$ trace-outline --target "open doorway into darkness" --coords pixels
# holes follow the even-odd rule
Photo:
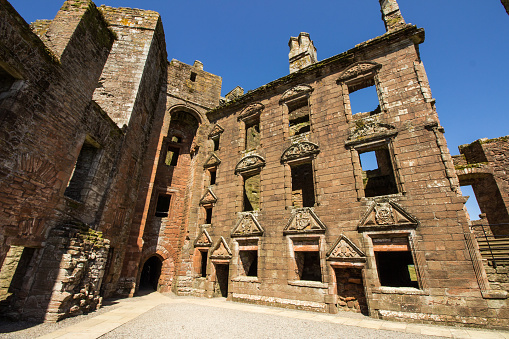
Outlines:
[[[228,292],[229,270],[229,265],[227,264],[215,264],[216,274],[216,278],[215,295],[217,296],[221,296],[226,298],[228,296]]]
[[[153,290],[157,291],[158,283],[161,272],[162,265],[162,261],[156,256],[151,256],[145,263],[143,267],[140,279],[140,290]]]

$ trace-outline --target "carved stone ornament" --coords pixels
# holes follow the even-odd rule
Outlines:
[[[347,143],[354,143],[357,141],[366,140],[366,139],[384,136],[391,136],[397,134],[395,127],[391,125],[379,122],[373,118],[369,118],[365,119],[360,119],[355,121],[353,126],[350,130],[350,134]]]
[[[327,253],[327,260],[346,261],[365,261],[365,254],[349,239],[345,235],[340,235],[331,248]]]
[[[212,138],[224,132],[224,130],[219,124],[215,124],[213,128],[207,137]]]
[[[306,95],[307,95],[313,91],[313,88],[308,85],[302,84],[294,87],[286,91],[282,96],[280,100],[280,103],[299,97]]]
[[[313,143],[304,141],[294,144],[293,144],[284,151],[281,157],[281,162],[284,163],[292,160],[306,157],[320,152],[319,146]]]
[[[201,199],[200,201],[200,205],[207,205],[214,204],[217,202],[217,198],[210,188],[208,188],[207,191]]]
[[[312,233],[323,233],[326,231],[326,227],[323,223],[314,212],[311,208],[301,208],[294,210],[286,226],[283,231],[284,234]]]
[[[197,247],[208,247],[212,246],[212,242],[211,238],[208,233],[206,229],[203,229],[199,236],[196,239],[194,243],[194,246]]]
[[[241,237],[258,236],[262,236],[264,232],[263,228],[260,225],[255,217],[252,213],[247,212],[242,214],[242,217],[237,224],[231,234],[231,237]]]
[[[204,165],[204,168],[207,168],[217,166],[221,163],[221,161],[213,152],[206,161]]]
[[[249,171],[258,168],[264,167],[266,163],[265,164],[265,160],[260,156],[255,154],[253,155],[249,155],[240,160],[238,164],[236,165],[235,172],[236,174],[242,172]]]
[[[367,231],[385,229],[397,230],[406,229],[415,229],[418,225],[417,219],[404,210],[401,206],[394,202],[389,200],[383,200],[385,201],[372,202],[368,209],[361,219],[358,225],[358,231]]]
[[[382,65],[374,62],[364,61],[356,62],[341,73],[337,81],[342,82],[358,77],[359,75],[371,73],[381,68]]]
[[[222,236],[214,248],[211,255],[211,259],[231,259],[232,255],[232,253],[224,238]]]
[[[238,120],[244,120],[259,114],[262,112],[265,107],[263,104],[259,103],[253,103],[244,108],[239,115]]]

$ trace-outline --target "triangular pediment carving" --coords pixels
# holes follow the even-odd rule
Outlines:
[[[216,196],[210,188],[208,188],[206,192],[201,199],[200,202],[201,205],[207,205],[214,204],[217,202],[217,198]]]
[[[231,233],[231,237],[241,237],[258,236],[262,236],[264,232],[263,228],[261,226],[258,222],[255,216],[251,213],[247,212],[248,213],[243,213],[241,218]]]
[[[365,261],[366,257],[363,251],[362,251],[349,239],[345,235],[340,235],[326,255],[328,260],[341,261]]]
[[[381,68],[382,65],[374,62],[366,61],[361,61],[353,64],[341,73],[337,81],[339,82],[343,82],[348,80],[353,79],[361,75],[372,73]]]
[[[385,201],[372,202],[358,224],[358,231],[367,231],[385,229],[392,229],[396,230],[405,229],[414,229],[419,225],[418,220],[409,213],[404,210],[401,206],[394,202],[389,200],[383,200]]]
[[[378,121],[378,117],[369,117],[371,118],[360,119],[355,121],[350,129],[349,137],[346,143],[347,145],[365,141],[370,139],[374,139],[393,136],[397,134],[397,131],[394,126]]]
[[[303,141],[298,143],[293,144],[284,151],[281,157],[281,162],[283,163],[287,162],[291,160],[298,159],[310,156],[316,154],[320,152],[319,146],[313,143],[307,141]]]
[[[194,243],[194,246],[197,247],[208,247],[212,246],[212,242],[211,238],[206,229],[203,229],[199,236],[196,239]]]
[[[226,241],[222,236],[216,245],[215,245],[211,255],[210,257],[213,259],[231,259],[232,255],[232,253]]]
[[[311,86],[303,84],[301,84],[285,91],[280,100],[280,102],[284,102],[292,99],[297,98],[308,95],[314,90]]]
[[[204,168],[207,168],[217,166],[221,163],[221,161],[213,152],[206,161],[204,165]]]
[[[212,129],[208,136],[209,138],[213,138],[218,135],[224,132],[224,130],[220,125],[216,123]]]
[[[326,230],[326,226],[318,217],[311,208],[301,208],[293,210],[292,215],[283,231],[284,234],[314,233],[324,233]]]
[[[242,110],[238,118],[238,120],[245,120],[260,114],[263,110],[265,107],[263,104],[258,102],[259,103],[254,103],[249,105]]]
[[[235,168],[235,173],[245,172],[265,166],[265,161],[261,156],[254,154],[253,155],[249,155],[241,159]]]

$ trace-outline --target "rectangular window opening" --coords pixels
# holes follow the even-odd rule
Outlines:
[[[10,246],[0,270],[0,301],[7,299],[12,294],[20,290],[22,286],[35,250],[34,248],[30,248],[18,246]]]
[[[256,149],[259,146],[260,142],[260,122],[259,118],[255,118],[257,119],[252,119],[252,120],[245,123],[245,149],[248,150]]]
[[[307,97],[302,99],[292,102],[287,103],[288,108],[289,120],[290,132],[290,136],[294,136],[302,134],[310,131],[310,111]]]
[[[213,150],[215,151],[218,151],[219,150],[219,146],[220,138],[221,137],[217,136],[212,139],[213,141],[214,146]]]
[[[169,166],[177,166],[179,157],[180,149],[176,147],[169,146],[167,150],[165,161],[165,164]]]
[[[313,170],[311,162],[307,163],[291,166],[292,190],[292,206],[297,208],[306,207],[313,207],[315,204],[315,193],[313,177]]]
[[[172,136],[170,140],[171,140],[171,142],[177,143],[181,143],[182,141],[182,137],[176,136]]]
[[[205,224],[211,224],[212,218],[212,207],[209,207],[205,208],[206,215],[205,216]]]
[[[245,276],[256,277],[258,276],[258,251],[256,250],[240,250],[239,255],[242,266],[243,275]]]
[[[243,211],[252,211],[260,209],[260,172],[246,176],[248,175],[244,176],[243,191]]]
[[[14,83],[18,80],[14,77],[2,67],[0,65],[0,93],[5,92],[10,90]]]
[[[398,193],[398,190],[392,165],[390,153],[386,147],[371,151],[359,152],[359,156],[362,169],[362,176],[364,188],[365,197],[373,197]]]
[[[156,205],[156,209],[155,216],[158,217],[168,217],[171,199],[171,195],[159,195]]]
[[[394,287],[408,287],[419,288],[416,268],[415,266],[407,237],[392,237],[390,238],[373,238],[373,246],[379,279],[381,286]]]
[[[82,201],[86,195],[86,192],[90,187],[97,164],[95,163],[97,160],[99,152],[99,148],[90,140],[86,139],[81,149],[74,167],[72,175],[64,194],[66,196],[77,201]]]
[[[217,171],[214,167],[214,169],[210,169],[209,171],[210,179],[210,185],[215,185],[216,183],[217,175]]]
[[[197,73],[193,72],[191,72],[190,79],[193,83],[194,82],[196,81]]]
[[[356,85],[348,86],[349,91],[349,95],[351,110],[352,114],[363,113],[369,112],[369,115],[374,115],[380,113],[381,111],[380,105],[377,92],[376,87],[374,83],[374,79],[370,79],[365,82]]]
[[[466,207],[471,220],[478,220],[480,217],[481,211],[473,189],[472,185],[461,185],[461,190],[464,196],[468,196],[469,198],[465,204]]]
[[[207,261],[207,253],[209,252],[202,250],[200,250],[201,258],[200,275],[200,276],[204,278],[206,277]]]
[[[320,257],[318,251],[295,251],[295,258],[297,266],[298,274],[300,280],[316,281],[321,282],[322,278],[321,279]]]

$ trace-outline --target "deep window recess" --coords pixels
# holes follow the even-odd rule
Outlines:
[[[398,191],[391,159],[390,153],[386,146],[375,150],[359,152],[360,161],[362,169],[362,175],[365,197],[373,197],[398,193]]]
[[[212,207],[206,207],[205,210],[205,224],[211,224],[212,218]]]
[[[260,172],[244,176],[243,179],[243,211],[251,211],[260,209]]]
[[[462,193],[464,196],[468,196],[469,198],[465,204],[471,220],[478,220],[481,213],[478,202],[475,195],[472,185],[462,185],[461,187]]]
[[[248,150],[256,149],[257,145],[258,147],[260,143],[260,122],[259,117],[256,118],[245,122],[245,149]]]
[[[178,162],[179,155],[180,153],[180,149],[176,147],[169,146],[167,150],[165,161],[165,164],[169,166],[177,166]]]
[[[291,167],[292,189],[292,206],[297,208],[306,207],[313,207],[315,204],[315,196],[313,178],[313,170],[311,162],[292,166]]]
[[[96,164],[99,152],[99,148],[90,141],[86,139],[79,154],[73,172],[72,176],[65,191],[64,195],[77,201],[83,201],[87,191],[90,187],[97,164]]]
[[[381,286],[394,287],[410,287],[419,288],[416,269],[409,246],[408,238],[404,237],[394,237],[385,239],[372,239],[379,279]]]
[[[181,143],[182,142],[182,138],[178,136],[172,136],[171,138],[171,142],[177,143]]]
[[[9,73],[0,66],[0,93],[5,92],[10,90],[12,86],[17,80],[16,78],[15,78]]]
[[[287,102],[289,118],[290,136],[294,136],[302,134],[310,131],[310,113],[308,101],[308,97],[291,102]]]
[[[193,72],[191,72],[190,79],[193,83],[194,82],[196,81],[197,73]]]
[[[155,216],[160,217],[168,217],[171,199],[171,195],[159,195],[156,206],[156,209]]]
[[[350,104],[352,114],[360,113],[364,112],[368,112],[372,115],[380,113],[381,111],[380,105],[376,89],[375,83],[373,78],[369,78],[362,82],[352,85],[348,85]]]
[[[258,267],[258,254],[257,250],[240,250],[239,252],[239,256],[241,261],[243,273],[244,274],[242,275],[255,277],[259,274],[257,273]]]
[[[206,277],[207,261],[207,254],[208,252],[204,250],[200,250],[199,252],[201,255],[200,277]]]
[[[212,139],[214,147],[213,148],[214,151],[218,151],[219,149],[220,136],[219,135],[212,138]]]
[[[320,263],[319,252],[295,251],[295,258],[298,269],[299,280],[321,281],[321,276]]]
[[[216,184],[217,174],[217,169],[215,168],[211,168],[210,170],[209,168],[210,181],[209,185],[214,185]]]

